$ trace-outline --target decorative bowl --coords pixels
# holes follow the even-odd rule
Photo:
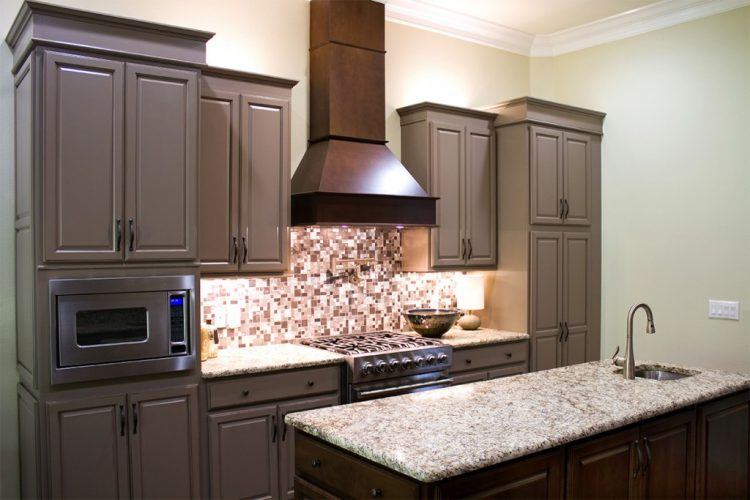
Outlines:
[[[450,309],[433,309],[423,308],[421,309],[410,309],[402,313],[411,328],[423,337],[438,338],[451,329],[461,314],[460,310]]]

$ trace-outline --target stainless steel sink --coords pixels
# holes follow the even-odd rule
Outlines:
[[[661,381],[668,380],[676,380],[691,376],[692,374],[666,370],[662,369],[636,369],[635,373],[635,377]]]

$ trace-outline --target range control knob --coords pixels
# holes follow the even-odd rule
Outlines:
[[[397,359],[390,359],[388,366],[390,372],[394,372],[398,369],[399,365],[399,363]]]
[[[430,354],[429,353],[426,357],[426,361],[427,365],[431,365],[435,364],[436,359],[434,355]]]
[[[375,369],[377,373],[381,374],[385,372],[386,370],[386,365],[385,361],[381,360],[377,361]]]
[[[424,358],[420,356],[416,356],[414,360],[414,362],[415,366],[420,368],[424,366],[425,364],[425,360]]]
[[[362,376],[366,376],[372,373],[373,373],[373,365],[369,362],[365,362],[362,366],[361,371]]]
[[[404,370],[408,370],[412,365],[412,360],[407,357],[403,357],[401,361],[401,369]]]
[[[447,362],[447,358],[448,359],[446,354],[439,354],[437,359],[438,363],[442,364]]]

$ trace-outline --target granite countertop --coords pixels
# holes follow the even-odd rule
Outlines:
[[[337,364],[343,361],[342,355],[298,344],[269,344],[242,348],[231,348],[219,350],[218,356],[201,363],[202,378],[207,379],[234,376],[289,369]]]
[[[480,469],[607,431],[750,387],[750,375],[698,369],[700,373],[680,380],[660,381],[641,379],[625,380],[610,361],[597,361],[573,366],[353,404],[292,414],[286,416],[286,422],[302,431],[420,481],[432,482]]]
[[[486,328],[482,328],[472,331],[468,330],[464,330],[459,327],[454,327],[438,339],[442,342],[458,349],[468,347],[514,342],[528,340],[529,336],[527,333],[515,332]]]

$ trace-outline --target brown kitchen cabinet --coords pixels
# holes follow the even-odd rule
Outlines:
[[[50,466],[49,476],[51,497],[56,498],[147,498],[198,498],[199,459],[197,415],[197,385],[125,394],[48,403],[49,448]]]
[[[452,385],[456,385],[520,374],[528,372],[528,341],[499,344],[454,349],[450,375],[453,380]]]
[[[279,372],[207,382],[207,405],[210,410],[207,414],[210,498],[294,498],[294,430],[284,423],[284,417],[289,413],[337,405],[340,401],[340,367],[334,366]]]
[[[201,86],[200,229],[200,259],[204,273],[283,272],[288,268],[289,254],[290,148],[290,109],[291,89],[296,82],[287,80],[206,70],[202,74]]]
[[[44,262],[190,261],[197,257],[197,71],[157,65],[137,64],[121,60],[45,49],[43,53],[44,76],[42,80],[44,165],[43,189]]]
[[[497,188],[493,125],[495,114],[431,103],[422,103],[396,110],[401,117],[402,135],[402,162],[430,195],[437,197],[437,228],[407,228],[402,231],[404,257],[403,269],[407,271],[425,271],[436,268],[470,268],[495,267],[497,256],[497,226],[496,222]]]
[[[530,126],[530,215],[532,224],[567,225],[591,225],[591,140],[590,135],[553,128]]]
[[[588,343],[587,338],[590,329],[589,306],[591,301],[590,292],[590,235],[586,233],[570,233],[533,231],[530,235],[531,243],[531,272],[530,276],[531,314],[531,333],[533,345],[532,370],[541,370],[585,362],[591,357],[587,353]]]
[[[503,278],[490,284],[488,309],[502,312],[491,319],[494,327],[511,331],[529,331],[532,371],[596,360],[600,357],[601,279],[601,141],[604,113],[526,97],[491,106],[489,110],[497,113],[495,124],[497,146],[499,203],[498,271]]]

